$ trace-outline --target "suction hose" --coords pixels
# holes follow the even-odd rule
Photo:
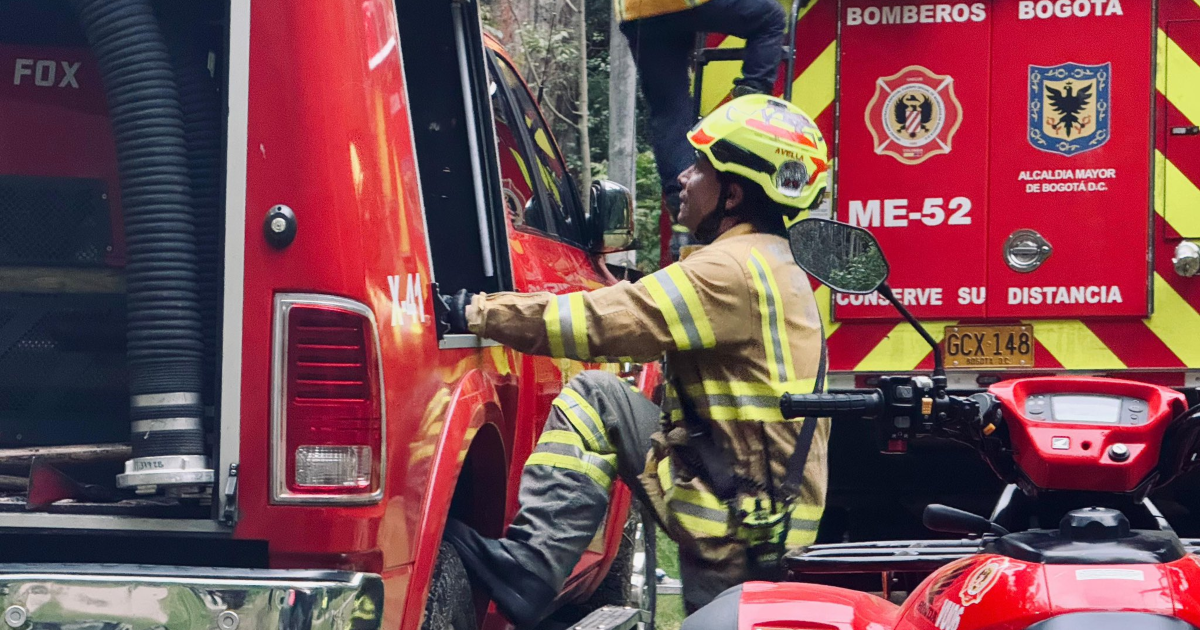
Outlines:
[[[201,391],[204,344],[199,307],[196,245],[183,116],[176,81],[165,41],[149,0],[71,0],[101,71],[114,132],[120,176],[128,263],[126,268],[128,313],[127,352],[130,375],[132,455],[116,485],[152,491],[161,486],[193,486],[212,483],[213,476],[205,452]]]
[[[217,85],[209,68],[209,49],[203,42],[211,40],[210,33],[203,32],[204,16],[198,11],[182,11],[183,6],[195,9],[203,5],[196,3],[172,8],[180,12],[171,20],[160,19],[167,41],[179,90],[192,199],[197,252],[200,314],[204,340],[202,369],[204,402],[206,408],[214,404],[219,319],[222,296],[221,264],[223,256],[223,242],[221,214],[222,178],[224,173],[222,103]]]

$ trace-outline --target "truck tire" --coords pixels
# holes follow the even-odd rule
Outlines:
[[[421,630],[476,630],[477,625],[471,586],[464,566],[457,552],[450,543],[443,541],[440,546],[425,607],[425,613]]]
[[[553,617],[560,621],[577,622],[591,612],[605,606],[618,606],[638,608],[650,612],[649,621],[643,625],[643,630],[652,630],[657,588],[656,574],[655,533],[653,520],[644,518],[640,504],[635,502],[630,508],[624,530],[621,544],[607,574],[590,598],[583,602],[562,607]]]

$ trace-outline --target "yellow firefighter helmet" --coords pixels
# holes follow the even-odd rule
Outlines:
[[[792,210],[788,219],[820,202],[827,186],[829,159],[827,145],[819,129],[809,116],[797,107],[783,100],[762,94],[752,94],[733,99],[715,110],[699,122],[688,135],[690,143],[708,158],[717,170],[742,176],[760,185],[771,199]]]

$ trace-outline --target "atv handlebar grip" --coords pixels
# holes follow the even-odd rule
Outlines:
[[[783,416],[788,419],[808,417],[827,417],[837,419],[853,419],[875,416],[883,410],[883,397],[879,391],[863,394],[785,394],[781,397],[780,406]]]

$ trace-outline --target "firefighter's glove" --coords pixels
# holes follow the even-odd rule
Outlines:
[[[467,289],[462,289],[451,296],[439,295],[436,307],[439,330],[444,334],[471,334],[467,324],[466,309],[471,300],[471,294]]]

